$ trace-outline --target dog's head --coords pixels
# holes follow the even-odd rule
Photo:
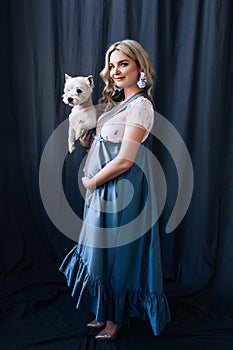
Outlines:
[[[79,77],[72,77],[67,74],[65,74],[64,94],[62,95],[64,103],[69,105],[72,106],[84,104],[89,98],[93,90],[94,84],[93,78],[90,74],[88,77],[77,76]]]

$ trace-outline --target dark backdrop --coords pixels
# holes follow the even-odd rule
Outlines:
[[[231,349],[233,345],[233,233],[233,160],[232,37],[233,8],[231,0],[107,0],[9,0],[1,3],[1,98],[1,194],[0,301],[0,349],[120,349],[205,349],[210,346],[214,349]],[[96,104],[104,87],[98,75],[104,64],[104,54],[109,44],[125,38],[137,39],[148,52],[157,75],[153,94],[158,111],[174,125],[185,142],[192,159],[194,171],[194,190],[191,204],[183,221],[171,234],[165,234],[164,230],[175,201],[177,186],[176,170],[170,156],[162,145],[154,140],[153,149],[163,166],[168,186],[168,197],[160,221],[162,252],[165,288],[172,311],[172,322],[160,337],[153,337],[149,329],[139,320],[133,320],[129,331],[122,330],[122,335],[116,343],[106,347],[95,343],[91,334],[84,325],[92,316],[75,311],[75,303],[58,268],[62,260],[74,243],[55,228],[44,210],[39,191],[39,165],[43,149],[50,135],[61,122],[67,118],[70,110],[61,100],[65,72],[74,75],[94,75],[95,85],[93,99]],[[78,145],[75,154],[66,158],[64,169],[64,186],[68,200],[78,215],[82,215],[82,199],[76,185],[77,166],[85,153]]]

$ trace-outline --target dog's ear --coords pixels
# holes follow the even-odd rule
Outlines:
[[[67,74],[65,74],[65,81],[67,81],[71,79],[72,77]]]
[[[92,74],[91,76],[90,74],[87,78],[88,81],[90,86],[93,87],[94,87],[94,82]]]

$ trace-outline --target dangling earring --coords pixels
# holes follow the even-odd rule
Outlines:
[[[114,90],[117,91],[121,91],[123,88],[118,87],[115,82],[114,84]]]
[[[138,87],[141,88],[145,88],[147,80],[145,75],[144,72],[140,72],[140,74],[139,78],[137,82]]]

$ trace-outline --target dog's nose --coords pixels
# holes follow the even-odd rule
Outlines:
[[[68,101],[70,104],[73,100],[73,98],[69,97],[68,100]]]

